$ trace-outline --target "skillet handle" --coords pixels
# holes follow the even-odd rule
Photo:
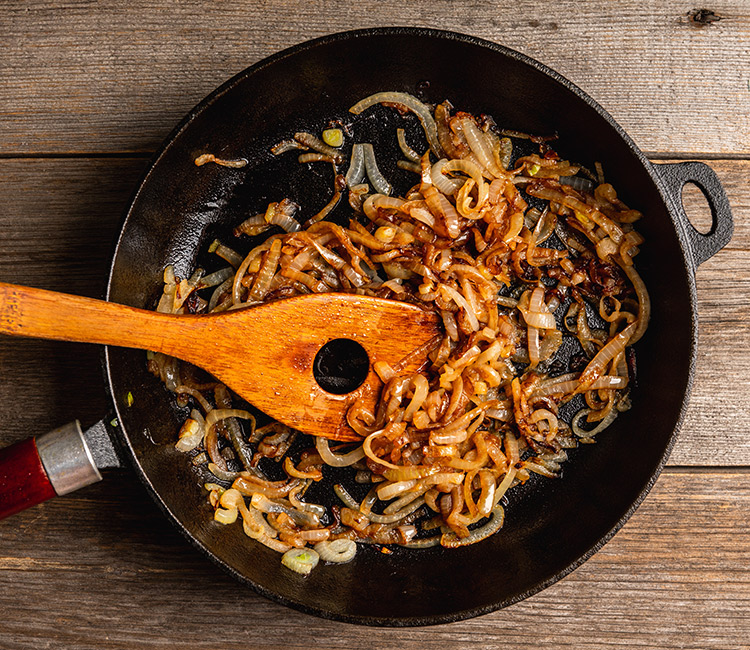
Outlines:
[[[655,170],[661,178],[676,209],[676,213],[689,242],[695,269],[729,243],[733,232],[733,219],[727,196],[714,170],[703,162],[689,161],[687,162],[653,164]],[[712,222],[710,230],[705,234],[698,231],[690,222],[686,214],[682,200],[682,190],[687,183],[694,183],[704,195],[710,207]]]
[[[102,479],[78,420],[35,438],[30,438],[0,450],[0,519],[4,518],[56,496],[66,494]]]

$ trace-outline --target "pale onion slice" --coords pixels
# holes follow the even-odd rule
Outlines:
[[[439,157],[443,157],[444,153],[438,139],[437,126],[428,106],[410,94],[402,92],[387,91],[374,94],[361,100],[349,109],[350,113],[359,114],[377,103],[395,103],[405,107],[415,113],[424,128],[426,137],[432,151]]]
[[[406,159],[414,163],[419,163],[421,156],[408,145],[405,138],[405,130],[402,128],[397,128],[397,140],[400,148]]]
[[[372,143],[365,143],[361,145],[363,153],[365,169],[368,177],[374,189],[381,194],[388,195],[392,192],[393,187],[385,178],[378,167]]]
[[[331,541],[322,541],[315,545],[314,549],[322,560],[326,562],[339,563],[346,563],[352,560],[356,554],[357,546],[353,540],[343,538]]]
[[[573,418],[571,422],[571,429],[575,435],[581,438],[592,438],[605,429],[614,421],[620,412],[613,408],[607,416],[601,420],[595,428],[589,431],[582,429],[580,425],[581,418],[588,416],[592,409],[584,408],[579,411]]]
[[[496,505],[493,509],[489,520],[485,525],[475,529],[466,537],[460,538],[452,532],[444,533],[441,539],[441,546],[448,548],[456,548],[462,546],[470,545],[485,539],[497,532],[503,526],[504,520],[504,508],[500,505]]]
[[[349,188],[353,188],[361,183],[365,177],[365,169],[363,145],[361,144],[354,144],[352,150],[349,168],[345,178],[347,184]]]
[[[326,438],[320,437],[315,438],[316,449],[325,463],[331,466],[338,467],[350,466],[365,457],[365,452],[362,446],[358,447],[344,455],[335,454],[330,449],[329,442]]]

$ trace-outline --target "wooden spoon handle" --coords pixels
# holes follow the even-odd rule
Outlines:
[[[428,348],[440,339],[437,315],[410,304],[350,294],[316,294],[291,298],[254,307],[201,316],[163,314],[93,299],[0,283],[0,333],[40,338],[111,345],[150,350],[167,354],[202,367],[267,414],[290,426],[311,434],[339,440],[359,439],[348,423],[346,415],[350,407],[358,402],[368,411],[374,410],[381,385],[373,364],[383,360],[403,372],[413,372],[424,363]],[[332,394],[323,389],[314,378],[314,361],[319,350],[328,343],[341,338],[353,340],[363,348],[370,362],[368,376],[359,388],[347,394]]]
[[[99,300],[39,289],[0,283],[0,333],[37,338],[112,345],[150,350],[179,355],[175,348],[175,339],[180,333],[180,321],[172,316]]]

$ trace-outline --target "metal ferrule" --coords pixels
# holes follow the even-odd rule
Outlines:
[[[83,436],[80,424],[77,420],[36,438],[36,445],[42,463],[50,481],[57,495],[64,495],[83,487],[102,480],[101,476],[94,462],[93,457]]]

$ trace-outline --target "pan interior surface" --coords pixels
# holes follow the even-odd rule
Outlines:
[[[113,348],[107,352],[110,386],[134,464],[157,501],[199,548],[238,578],[270,598],[310,613],[346,621],[377,625],[415,625],[447,622],[488,612],[520,600],[567,574],[600,546],[624,522],[652,484],[671,447],[690,384],[694,342],[693,282],[676,226],[647,161],[627,137],[596,104],[559,76],[511,51],[473,38],[426,30],[391,29],[332,36],[283,52],[233,78],[202,103],[171,136],[142,183],[127,216],[112,268],[109,300],[152,309],[161,290],[163,267],[172,263],[178,276],[186,277],[214,237],[225,235],[246,216],[291,193],[304,209],[316,211],[329,200],[330,168],[319,174],[273,161],[268,147],[301,129],[321,130],[332,119],[349,120],[347,109],[363,97],[382,90],[408,91],[432,103],[447,99],[460,110],[492,115],[499,126],[530,133],[560,135],[555,147],[562,156],[591,167],[598,160],[623,200],[645,214],[638,228],[647,239],[637,263],[652,297],[653,313],[649,330],[637,346],[638,374],[631,407],[596,442],[573,451],[560,479],[535,479],[510,493],[504,528],[485,542],[458,549],[395,550],[390,556],[364,546],[349,565],[320,566],[306,579],[280,567],[280,556],[246,537],[239,526],[216,525],[198,476],[187,457],[172,447],[182,420],[170,394],[147,372],[144,353]],[[196,168],[194,158],[208,152],[224,158],[247,158],[248,168],[235,170],[212,165]],[[395,128],[372,119],[373,134]],[[131,408],[124,401],[129,391],[135,396]]]

